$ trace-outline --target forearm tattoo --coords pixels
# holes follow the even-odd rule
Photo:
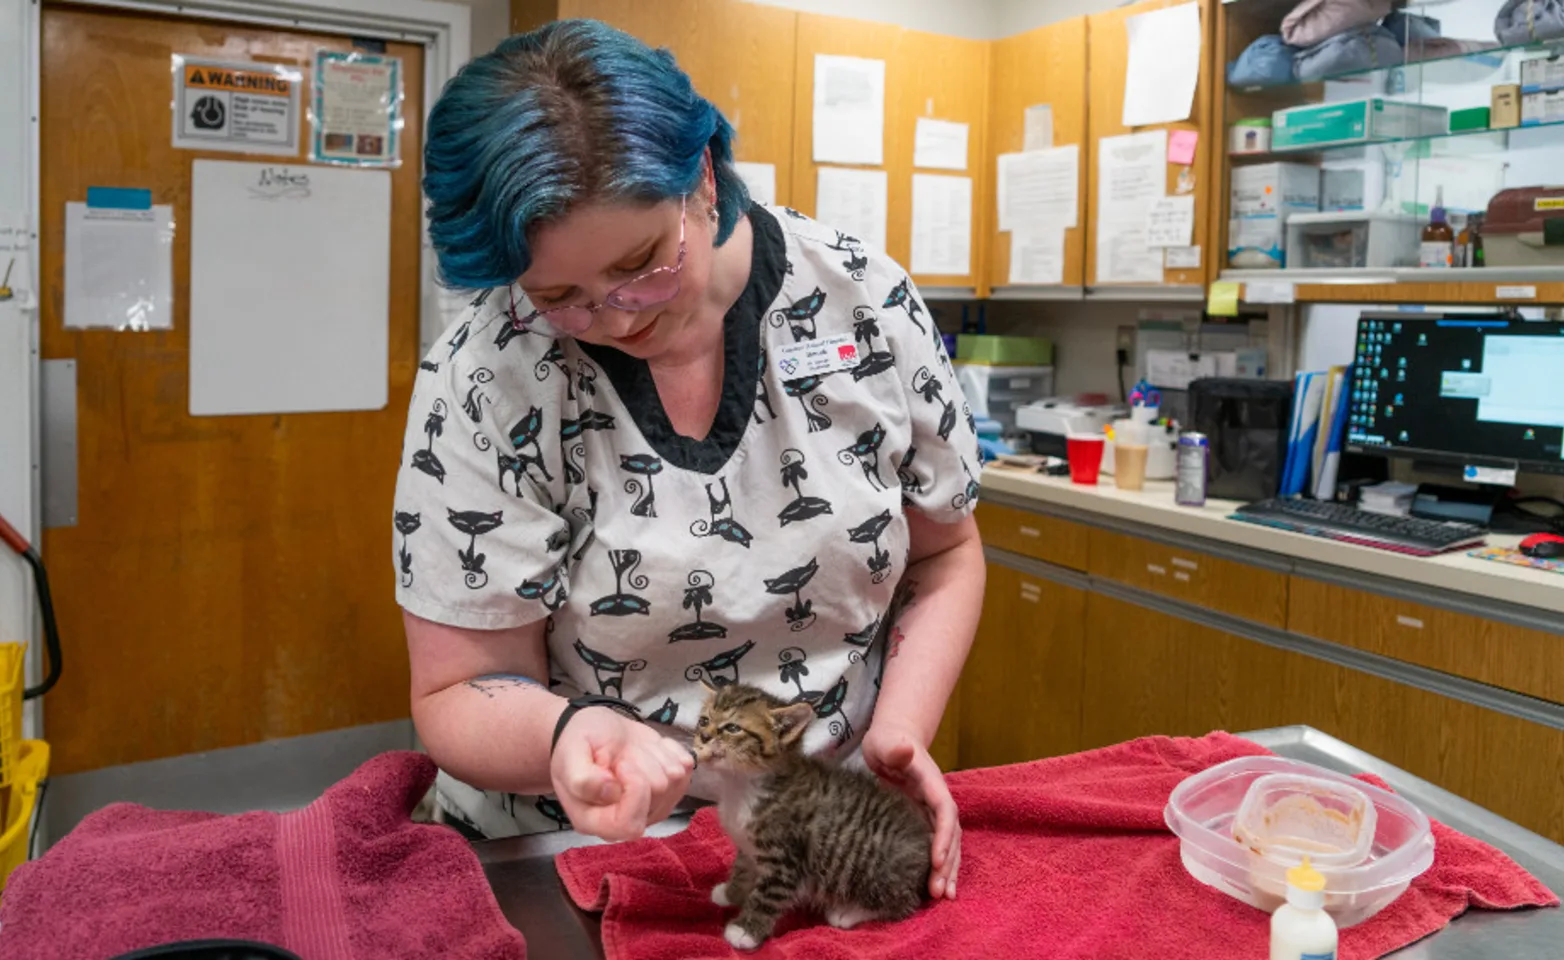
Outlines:
[[[484,675],[465,681],[466,685],[476,690],[492,700],[499,691],[527,686],[544,687],[542,683],[532,678],[517,674],[494,673]]]
[[[893,621],[885,657],[886,662],[899,656],[902,643],[906,638],[903,630],[897,621],[915,605],[919,586],[915,579],[907,576],[898,586],[890,608]]]

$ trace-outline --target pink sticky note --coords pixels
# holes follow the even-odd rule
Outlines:
[[[1185,130],[1173,130],[1169,135],[1167,159],[1169,163],[1184,165],[1192,164],[1194,157],[1199,135],[1197,131]]]

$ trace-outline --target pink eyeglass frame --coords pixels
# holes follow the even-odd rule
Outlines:
[[[681,197],[681,222],[677,256],[674,264],[659,267],[617,285],[604,296],[601,303],[584,305],[570,304],[535,310],[524,318],[515,318],[512,322],[517,329],[523,329],[532,321],[539,318],[549,319],[560,331],[569,334],[579,334],[589,328],[595,314],[606,306],[630,312],[637,312],[666,303],[677,297],[680,291],[679,276],[686,257],[687,194]],[[675,284],[671,293],[666,297],[636,304],[621,297],[620,292],[636,284],[665,273],[675,277]],[[587,315],[584,322],[577,323],[567,322],[563,318],[571,311],[584,311]],[[510,290],[511,314],[515,317],[516,308],[515,289],[513,284]]]

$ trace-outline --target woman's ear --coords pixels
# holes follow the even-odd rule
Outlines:
[[[770,713],[774,727],[782,744],[791,744],[798,740],[809,723],[815,716],[812,705],[805,702],[774,709]]]

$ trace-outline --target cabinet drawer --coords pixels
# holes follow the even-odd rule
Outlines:
[[[1564,703],[1564,634],[1540,631],[1364,591],[1334,585],[1295,575],[1290,586],[1289,631],[1352,647],[1550,701]]]
[[[1088,528],[1080,524],[1032,512],[980,501],[976,509],[976,518],[984,545],[1020,554],[1060,566],[1081,571],[1087,570],[1088,544]]]
[[[1285,627],[1288,599],[1288,576],[1284,573],[1110,531],[1095,528],[1090,531],[1090,573],[1131,586],[1266,625]]]

